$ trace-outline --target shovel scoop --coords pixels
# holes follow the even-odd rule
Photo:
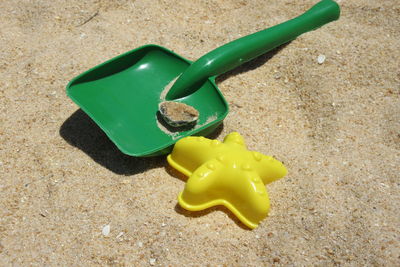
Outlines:
[[[215,82],[216,77],[281,45],[294,39],[303,33],[319,28],[323,25],[339,18],[340,10],[338,5],[332,0],[322,0],[302,15],[286,22],[241,38],[224,45],[206,54],[196,61],[192,62],[163,47],[152,45],[143,46],[118,56],[99,65],[83,73],[71,80],[67,87],[67,95],[86,112],[108,136],[123,153],[134,156],[152,156],[170,153],[172,145],[182,138],[191,135],[208,135],[219,126],[228,113],[228,104],[219,90]],[[189,127],[171,127],[164,119],[158,108],[165,101],[182,103],[193,108],[198,112],[195,123]]]

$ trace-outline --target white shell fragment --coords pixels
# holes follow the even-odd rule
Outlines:
[[[321,54],[321,55],[318,56],[317,60],[318,64],[323,64],[326,58],[326,56]]]
[[[121,238],[124,234],[124,232],[120,232],[116,237],[117,239]]]
[[[102,230],[103,237],[104,236],[108,236],[110,233],[110,225],[108,224],[109,225],[105,225]]]

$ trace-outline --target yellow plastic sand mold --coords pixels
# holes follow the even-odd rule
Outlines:
[[[183,191],[179,194],[178,199],[180,206],[191,211],[203,210],[216,205],[222,205],[226,207],[244,224],[252,229],[256,228],[260,222],[267,216],[270,206],[268,194],[266,190],[265,185],[283,177],[287,174],[287,170],[281,162],[273,158],[254,151],[247,150],[243,137],[238,132],[233,132],[226,136],[223,142],[202,137],[196,137],[192,136],[181,139],[176,143],[171,154],[167,158],[170,165],[177,170],[189,177]]]

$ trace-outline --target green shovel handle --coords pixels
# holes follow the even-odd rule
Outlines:
[[[338,19],[340,14],[340,9],[337,3],[331,0],[322,0],[303,14],[293,19],[275,26],[238,39],[219,47],[203,56],[188,67],[177,80],[167,94],[165,99],[172,100],[184,97],[198,90],[207,78],[222,74],[239,66],[281,45],[294,39],[298,36],[306,32],[317,29],[325,24]]]

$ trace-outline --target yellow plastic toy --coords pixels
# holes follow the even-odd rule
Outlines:
[[[178,196],[179,204],[185,209],[192,211],[203,210],[216,205],[223,205],[231,211],[247,226],[252,229],[256,228],[261,220],[267,216],[270,204],[265,185],[283,177],[287,174],[287,170],[282,163],[270,156],[266,156],[260,153],[247,150],[242,136],[236,131],[226,136],[223,142],[202,137],[185,137],[176,143],[172,152],[167,158],[170,165],[182,173],[189,177],[184,189]]]

